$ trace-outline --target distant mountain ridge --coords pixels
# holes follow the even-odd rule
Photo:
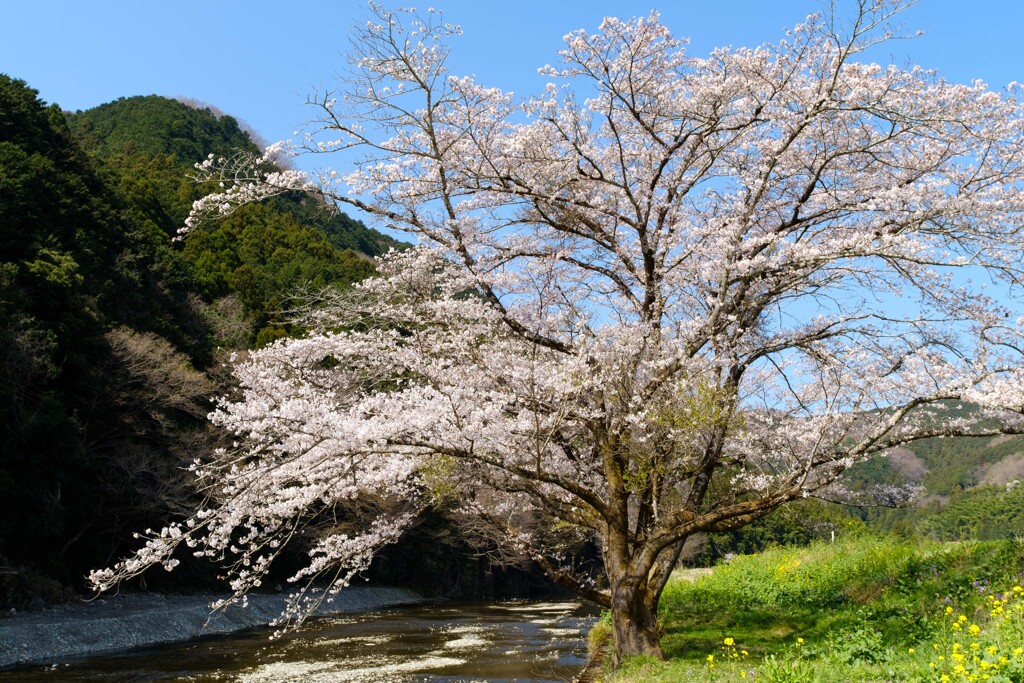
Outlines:
[[[847,487],[856,490],[866,490],[878,485],[921,486],[921,494],[913,507],[896,509],[875,508],[864,510],[863,517],[870,525],[903,533],[915,532],[940,540],[954,540],[1012,538],[1024,535],[1024,466],[1024,436],[1003,435],[992,437],[960,437],[927,439],[897,448],[848,469],[845,478]]]
[[[1024,480],[1024,435],[999,435],[984,437],[956,437],[924,439],[891,449],[885,454],[856,465],[847,472],[846,480],[865,484],[914,484],[922,486],[926,496],[944,499],[949,496],[978,486],[1004,486],[1016,480]],[[969,411],[974,409],[968,404],[958,404],[947,409]]]

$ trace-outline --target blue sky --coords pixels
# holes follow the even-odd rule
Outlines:
[[[27,81],[46,100],[70,110],[86,109],[122,96],[153,94],[188,97],[210,103],[246,122],[270,142],[289,137],[308,115],[303,102],[312,86],[329,85],[344,61],[350,26],[366,14],[366,4],[360,0],[273,2],[266,0],[96,0],[12,0],[4,4],[0,36],[0,71]],[[676,0],[656,2],[532,0],[509,2],[431,0],[447,19],[463,26],[465,34],[453,46],[453,72],[474,74],[481,82],[524,95],[539,90],[543,82],[535,69],[554,60],[564,34],[576,28],[595,29],[604,15],[635,16],[656,7],[675,35],[691,37],[691,53],[703,54],[720,45],[752,45],[778,40],[784,29],[825,6],[822,0]],[[1024,59],[1018,43],[1024,24],[1024,4],[1013,0],[923,0],[903,15],[907,30],[925,30],[921,38],[890,43],[872,55],[874,61],[918,64],[937,69],[949,80],[965,82],[979,77],[996,88],[1014,80],[1024,81]],[[852,0],[839,0],[840,6],[853,6]]]

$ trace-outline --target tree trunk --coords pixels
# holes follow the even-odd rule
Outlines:
[[[660,630],[654,609],[649,608],[645,600],[645,591],[640,583],[621,581],[612,584],[611,608],[613,639],[612,666],[618,669],[624,657],[647,655],[660,659],[665,659],[660,644]]]

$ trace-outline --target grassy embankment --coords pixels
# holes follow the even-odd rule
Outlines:
[[[937,544],[858,538],[839,543],[767,551],[759,555],[739,557],[694,582],[674,578],[661,602],[666,662],[642,658],[631,660],[618,672],[603,677],[604,683],[623,683],[756,681],[760,683],[822,683],[890,681],[1024,683],[1024,541]],[[609,627],[597,624],[591,640]]]

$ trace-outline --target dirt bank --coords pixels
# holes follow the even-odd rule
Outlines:
[[[225,633],[267,624],[280,615],[286,600],[283,595],[251,595],[248,608],[234,607],[211,616],[209,604],[221,596],[194,595],[123,594],[86,603],[64,605],[36,612],[17,613],[0,619],[0,668],[35,663],[42,663],[61,658],[127,650],[138,647],[187,640],[204,635]],[[353,587],[345,590],[319,612],[324,614],[368,611],[392,606],[422,602],[422,597],[404,589],[365,587]]]

